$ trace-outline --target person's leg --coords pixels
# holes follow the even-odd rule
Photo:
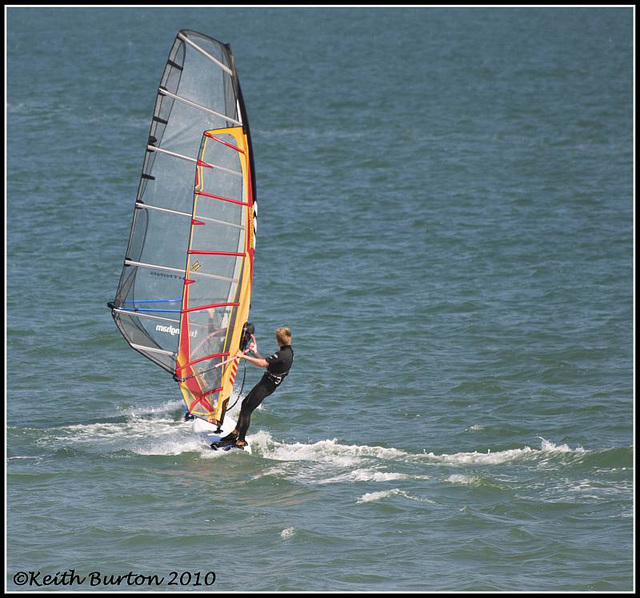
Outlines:
[[[236,440],[239,434],[239,429],[243,428],[247,429],[249,425],[251,412],[259,405],[262,399],[254,406],[256,399],[260,392],[260,383],[258,383],[247,395],[242,401],[240,413],[235,427],[231,433],[221,439],[221,441]]]
[[[250,425],[250,420],[252,412],[257,408],[266,397],[273,393],[276,387],[274,383],[264,377],[254,388],[244,400],[242,404],[240,414],[236,426],[237,435],[236,444],[241,445],[245,445],[245,437]]]

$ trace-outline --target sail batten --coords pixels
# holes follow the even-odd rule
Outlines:
[[[136,207],[140,209],[148,209],[160,211],[167,213],[183,216],[187,217],[192,218],[192,214],[190,213],[178,211],[151,205],[147,204],[138,203]],[[224,221],[216,219],[200,216],[200,219],[206,221],[224,225],[225,226],[233,227],[238,228],[244,228],[243,224],[238,224]]]
[[[178,34],[178,37],[186,42],[199,52],[201,53],[221,68],[226,72],[231,75],[233,74],[231,70],[227,66],[223,64],[212,56],[202,48],[194,42],[182,34]]]
[[[158,88],[135,206],[129,241],[115,299],[109,304],[115,323],[132,347],[175,376],[190,414],[221,425],[238,369],[233,357],[238,351],[250,307],[256,223],[255,186],[249,128],[233,56],[228,45],[193,31],[181,30],[175,38]]]
[[[165,89],[159,87],[159,93],[181,102],[187,105],[202,111],[207,112],[211,114],[234,123],[242,127],[242,122],[231,117],[215,111],[210,109],[187,98],[173,94]]]
[[[173,352],[164,350],[148,346],[140,345],[134,343],[130,343],[132,347],[144,351],[148,351],[153,353],[157,353],[172,356],[176,354]]]
[[[219,165],[207,163],[195,158],[190,157],[185,155],[162,148],[151,145],[148,145],[148,151],[159,152],[184,160],[190,161],[204,167],[209,168],[215,168],[236,176],[242,177],[243,176],[242,172],[238,172],[224,167]]]
[[[143,317],[150,318],[158,320],[167,321],[174,323],[179,323],[178,319],[148,314],[149,313],[134,312],[130,310],[119,308],[114,308],[114,311],[121,314],[133,316],[138,317]]]

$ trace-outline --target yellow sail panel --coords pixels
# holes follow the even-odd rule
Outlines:
[[[249,314],[255,241],[254,205],[249,141],[241,126],[204,131],[198,157],[193,202],[194,206],[183,293],[179,344],[176,373],[185,402],[191,414],[215,423],[222,423],[237,372],[238,362],[234,357],[239,350],[243,327]]]

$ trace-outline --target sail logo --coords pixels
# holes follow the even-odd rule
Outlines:
[[[165,325],[157,324],[155,330],[159,332],[171,334],[172,337],[180,333],[180,327],[175,327],[172,325]],[[190,336],[194,338],[197,336],[197,331],[195,330],[190,332]]]

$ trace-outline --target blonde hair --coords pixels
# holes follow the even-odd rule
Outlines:
[[[291,330],[287,327],[282,327],[275,330],[276,339],[280,345],[287,345],[291,344]]]

